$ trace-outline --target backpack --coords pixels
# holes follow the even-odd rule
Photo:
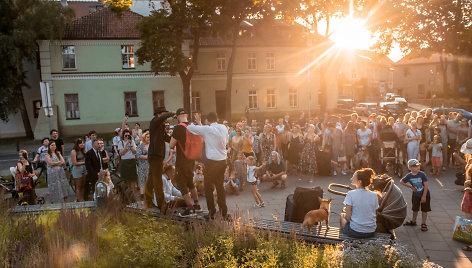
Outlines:
[[[181,143],[179,142],[180,149],[181,149],[187,159],[192,160],[197,160],[201,158],[203,149],[204,143],[203,137],[199,135],[196,135],[187,130],[187,125],[184,123],[179,123],[179,125],[184,126],[186,129],[186,133],[185,150],[183,147]]]

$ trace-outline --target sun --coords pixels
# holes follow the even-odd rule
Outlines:
[[[332,22],[332,33],[330,39],[335,42],[337,47],[352,49],[368,49],[372,46],[373,42],[371,32],[366,28],[365,24],[365,20],[358,19],[351,17],[347,17],[336,20]]]

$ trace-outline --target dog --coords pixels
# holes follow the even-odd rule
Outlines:
[[[330,204],[332,200],[332,198],[331,198],[327,200],[319,197],[318,198],[320,202],[320,208],[316,210],[312,210],[310,211],[305,215],[303,223],[301,225],[300,230],[300,234],[302,234],[304,227],[307,226],[308,230],[308,232],[312,232],[311,231],[312,226],[316,223],[320,223],[319,228],[321,228],[321,222],[324,220],[326,224],[326,229],[329,229]]]

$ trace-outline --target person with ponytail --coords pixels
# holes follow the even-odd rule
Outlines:
[[[377,194],[369,190],[369,186],[371,183],[375,173],[371,168],[364,168],[356,171],[351,178],[351,184],[357,188],[348,192],[344,201],[345,209],[345,213],[342,213],[340,219],[340,226],[342,231],[347,235],[354,238],[366,238],[374,236],[376,228],[376,211],[379,207]]]

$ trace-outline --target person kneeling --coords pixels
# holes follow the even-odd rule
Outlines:
[[[281,180],[281,187],[283,190],[286,186],[287,176],[286,167],[284,162],[276,151],[273,151],[270,156],[268,166],[267,164],[266,174],[263,175],[263,180],[266,181],[272,181],[273,183],[272,187],[270,188],[276,188],[279,184],[278,180]]]
[[[344,204],[346,205],[346,212],[341,214],[340,221],[340,226],[344,234],[354,238],[366,238],[374,236],[376,228],[376,211],[379,207],[377,194],[369,190],[368,187],[371,183],[375,173],[371,168],[365,168],[356,171],[351,179],[351,184],[357,188],[348,192],[345,198]]]

